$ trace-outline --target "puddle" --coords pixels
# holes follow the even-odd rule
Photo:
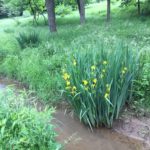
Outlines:
[[[6,78],[0,77],[0,90],[2,90],[9,86],[13,87],[11,86],[13,86],[17,89],[25,89],[26,87],[26,86],[17,81],[8,79]]]
[[[64,149],[67,150],[150,150],[150,118],[144,118],[144,117],[140,119],[134,118],[133,117],[123,118],[115,122],[114,125],[113,129],[109,129],[103,128],[96,129],[92,132],[82,124],[79,121],[79,120],[71,115],[71,113],[65,113],[65,109],[61,109],[59,108],[54,115],[53,123],[56,125],[56,129],[55,129],[58,134],[57,140],[64,145]],[[4,90],[9,84],[9,86],[14,85],[15,88],[20,89],[24,89],[21,87],[23,87],[19,82],[5,79],[0,79],[0,90]]]
[[[91,131],[91,130],[87,128],[83,125],[75,118],[68,114],[65,114],[64,111],[60,110],[57,110],[57,111],[54,115],[55,118],[54,121],[57,126],[56,130],[59,136],[58,135],[57,140],[63,144],[65,144],[64,149],[67,150],[146,150],[150,149],[150,147],[148,148],[146,148],[145,144],[141,141],[135,140],[117,132],[116,133],[113,129],[109,129],[103,128],[97,129],[92,132]]]

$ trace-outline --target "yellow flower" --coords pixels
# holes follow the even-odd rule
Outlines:
[[[75,59],[73,60],[73,64],[75,67],[77,63]]]
[[[106,90],[109,94],[110,92],[110,85],[108,84],[106,84]]]
[[[104,73],[107,71],[104,69],[101,71]]]
[[[93,79],[93,83],[96,84],[97,83],[97,79],[95,79],[97,78]]]
[[[91,74],[94,75],[94,72],[92,70]]]
[[[71,88],[72,87],[68,86],[64,89],[68,90],[71,89]]]
[[[89,88],[87,87],[85,87],[85,89],[87,92]]]
[[[75,93],[75,91],[71,91],[71,94],[74,95]]]
[[[125,74],[127,72],[124,70],[122,70],[122,74]]]
[[[107,99],[109,98],[109,93],[105,93],[104,98]]]
[[[69,86],[70,86],[70,81],[66,81],[66,85]]]
[[[73,96],[76,92],[76,88],[77,90],[76,86],[73,86],[71,92],[71,93]]]
[[[70,75],[66,73],[65,72],[63,76],[64,80],[66,80],[70,78]]]
[[[103,64],[106,65],[107,65],[108,62],[107,61],[103,61]]]
[[[73,86],[72,89],[72,91],[76,91],[77,87],[76,89],[76,86]]]
[[[127,67],[124,67],[121,72],[123,73],[121,74],[125,74],[127,71],[128,70]]]
[[[109,86],[109,84],[106,84],[107,89]]]
[[[93,70],[93,72],[96,68],[96,66],[94,64],[92,67],[91,65],[91,70]]]
[[[95,88],[96,84],[92,84],[92,88]]]
[[[124,67],[123,70],[126,71],[127,71],[127,67]]]
[[[87,80],[84,80],[82,81],[85,86],[89,83],[88,82]]]

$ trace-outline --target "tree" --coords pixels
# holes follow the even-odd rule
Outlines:
[[[139,17],[141,15],[141,11],[140,0],[138,0],[137,2],[138,12]]]
[[[84,0],[77,0],[78,9],[79,9],[80,18],[80,22],[81,24],[85,23],[85,5]]]
[[[45,0],[28,0],[27,6],[28,4],[28,9],[29,9],[34,18],[34,20],[37,24],[37,20],[40,14],[41,15],[42,15],[44,19],[45,20],[46,20],[44,15],[45,9],[46,11],[45,4]]]
[[[4,11],[3,4],[3,0],[0,0],[0,18],[4,16],[4,12],[2,11]]]
[[[46,9],[47,7],[48,18],[49,28],[51,32],[56,32],[57,31],[56,27],[56,23],[55,10],[55,4],[54,0],[46,0]]]
[[[137,7],[137,13],[140,17],[141,13],[141,1],[139,0],[122,0],[122,1],[121,5],[124,6],[129,6],[133,5]]]
[[[111,3],[110,5],[110,0],[107,0],[107,21],[110,21],[110,17],[111,5],[110,7]]]
[[[23,14],[23,12],[26,8],[27,10],[27,0],[22,1],[18,0],[5,0],[4,2],[4,6],[7,10],[9,16],[22,16]]]

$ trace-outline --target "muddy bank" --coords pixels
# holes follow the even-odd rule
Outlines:
[[[93,132],[80,123],[78,119],[74,117],[71,113],[65,113],[65,108],[63,107],[64,108],[59,108],[54,115],[54,117],[53,122],[56,127],[56,131],[58,134],[57,140],[64,145],[64,149],[67,150],[150,150],[150,118],[143,118],[145,117],[137,118],[129,115],[127,116],[122,116],[119,120],[115,121],[113,128],[114,129],[108,129],[104,128],[96,129]],[[0,90],[4,90],[7,86],[11,86],[13,85],[15,89],[24,89],[24,86],[20,83],[19,82],[6,79],[0,79]],[[38,103],[35,103],[37,108],[41,108],[42,105]]]
[[[9,86],[13,87],[13,86],[17,89],[27,89],[27,85],[24,84],[24,85],[20,82],[13,80],[7,79],[9,78],[0,77],[0,90],[2,90]]]
[[[136,139],[144,143],[145,143],[145,148],[146,150],[146,146],[148,150],[150,150],[150,118],[146,117],[141,117],[137,118],[131,115],[132,116],[128,115],[126,116],[122,116],[121,118],[114,122],[113,129],[117,132],[131,138]]]

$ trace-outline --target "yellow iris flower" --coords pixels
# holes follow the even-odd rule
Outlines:
[[[66,85],[69,86],[70,86],[71,82],[70,84],[70,81],[66,81]]]
[[[75,67],[77,63],[75,59],[73,60],[73,64]]]
[[[70,78],[70,75],[66,73],[64,73],[63,76],[64,80],[66,80]]]
[[[104,73],[107,71],[104,69],[101,71]]]
[[[93,79],[93,83],[96,84],[97,83],[97,79],[95,79],[97,78]]]
[[[64,89],[68,90],[71,89],[71,88],[72,87],[68,86]]]
[[[72,89],[74,91],[76,91],[77,87],[76,89],[76,86],[73,86]]]
[[[96,68],[96,66],[94,64],[92,67],[91,65],[91,69],[93,72]]]
[[[82,81],[85,86],[89,83],[88,82],[87,80],[84,80]]]
[[[108,62],[107,61],[103,61],[103,65],[107,65]]]
[[[104,98],[107,99],[109,98],[109,93],[105,93]]]

